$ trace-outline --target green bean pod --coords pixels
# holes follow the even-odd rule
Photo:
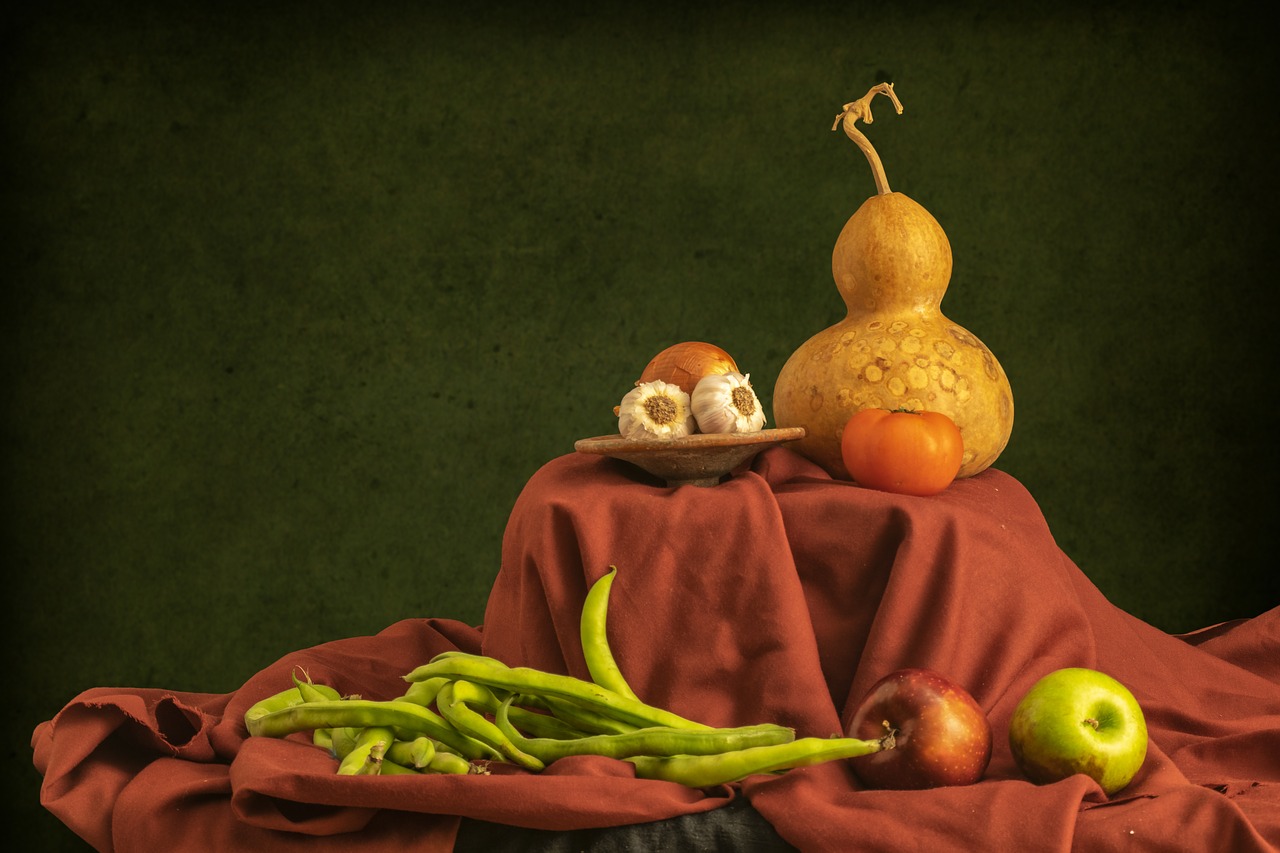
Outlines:
[[[429,708],[435,703],[437,695],[441,688],[451,679],[441,676],[413,683],[400,698],[404,701],[412,702]]]
[[[282,737],[295,732],[323,728],[383,726],[429,736],[449,746],[468,759],[477,758],[502,759],[502,754],[492,748],[461,733],[440,715],[413,703],[395,700],[383,701],[355,699],[302,703],[274,711],[249,722],[250,735]]]
[[[462,658],[475,661],[482,661],[501,668],[508,668],[506,664],[498,659],[493,657],[470,653],[459,650],[449,650],[438,654],[431,658],[429,662],[434,662],[454,658]]]
[[[586,596],[580,618],[580,636],[585,662],[592,680],[599,685],[629,699],[639,700],[620,671],[609,644],[606,631],[609,599],[612,585],[617,572],[616,566],[610,566],[610,571],[593,583]]]
[[[245,723],[251,730],[253,722],[268,714],[304,703],[309,700],[307,696],[315,696],[335,700],[339,698],[338,692],[332,688],[325,685],[313,685],[309,681],[303,682],[295,677],[293,686],[256,702],[245,713]],[[302,684],[310,688],[307,693],[303,693]]]
[[[380,775],[385,754],[395,737],[391,728],[372,726],[361,730],[356,738],[354,748],[342,758],[337,771],[338,775]]]
[[[714,755],[753,747],[789,743],[795,740],[794,730],[783,726],[768,724],[706,730],[677,729],[668,727],[649,727],[622,734],[598,735],[568,740],[524,737],[509,720],[508,713],[512,698],[508,698],[499,706],[494,723],[520,750],[536,757],[547,764],[564,757],[580,755],[597,755],[619,759],[637,756]]]
[[[520,706],[510,706],[508,712],[512,724],[521,731],[535,736],[562,739],[584,737],[588,732],[574,726],[552,713],[543,713]],[[495,715],[502,703],[502,699],[511,695],[502,690],[502,698],[491,690],[473,685],[477,690],[469,700],[467,704]],[[547,710],[544,702],[534,706],[542,710]]]
[[[341,726],[329,728],[330,736],[330,751],[333,756],[341,760],[355,748],[359,734],[363,730],[359,727]]]
[[[706,788],[738,781],[754,774],[767,773],[870,754],[885,748],[885,740],[864,740],[849,738],[823,738],[809,737],[778,745],[758,746],[716,755],[659,757],[655,756],[636,756],[625,759],[635,765],[637,777],[675,782],[694,788]]]
[[[396,740],[391,746],[384,757],[383,768],[384,776],[389,770],[394,773],[410,771],[425,774],[467,774],[472,772],[472,765],[465,758],[445,750],[442,745],[424,736],[410,741]]]
[[[301,704],[304,700],[296,686],[294,686],[260,700],[252,705],[245,713],[245,722],[247,727],[251,727],[253,722],[271,713]]]
[[[333,735],[333,730],[326,728],[318,728],[313,731],[313,744],[322,748],[336,755],[334,748]]]
[[[596,684],[569,676],[549,673],[530,668],[495,665],[484,659],[472,656],[452,655],[420,666],[403,677],[411,683],[442,675],[464,680],[512,693],[529,694],[567,699],[638,727],[657,726],[691,729],[710,729],[707,725],[689,720],[673,713],[618,694]]]
[[[436,754],[422,772],[462,775],[473,773],[475,769],[471,763],[459,755],[438,750]]]
[[[541,713],[521,707],[511,707],[510,718],[513,724],[522,731],[534,736],[562,740],[575,739],[589,734],[563,719],[550,713]],[[485,706],[485,710],[495,714],[496,708]]]
[[[594,709],[581,706],[572,701],[556,697],[524,695],[521,700],[523,706],[545,711],[561,721],[567,726],[580,731],[584,734],[620,734],[635,730],[641,726],[615,719]]]
[[[420,770],[430,764],[436,753],[435,742],[426,736],[420,736],[410,741],[396,739],[389,748],[385,757],[396,763]]]
[[[422,775],[421,771],[410,766],[403,765],[384,756],[380,766],[380,775],[388,776],[395,775]]]
[[[446,684],[437,695],[437,705],[442,715],[459,731],[478,741],[488,744],[513,763],[531,770],[538,771],[544,769],[544,763],[537,758],[526,753],[514,744],[500,729],[481,714],[469,707],[469,703],[483,701],[481,694],[488,692],[485,688],[474,685],[467,681],[457,680]]]
[[[294,679],[295,686],[304,702],[311,702],[341,699],[341,697],[337,690],[327,685],[317,684],[308,680],[301,680],[295,674]]]

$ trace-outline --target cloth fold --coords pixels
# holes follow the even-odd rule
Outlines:
[[[1013,478],[993,468],[929,498],[886,494],[837,480],[785,447],[769,449],[716,488],[670,487],[624,463],[575,453],[551,460],[530,479],[514,505],[502,542],[502,563],[479,628],[440,618],[406,619],[373,636],[334,641],[284,656],[228,695],[99,688],[87,690],[33,732],[44,805],[100,851],[171,850],[388,850],[411,836],[415,849],[451,849],[461,817],[549,831],[622,826],[708,811],[743,795],[789,843],[804,851],[932,849],[1150,850],[1201,846],[1276,853],[1280,841],[1280,609],[1182,636],[1164,633],[1112,605],[1057,545],[1032,496]],[[996,740],[986,779],[973,786],[917,792],[863,790],[847,762],[833,762],[703,791],[634,778],[630,764],[595,756],[557,762],[539,774],[496,764],[491,775],[456,777],[336,777],[334,761],[304,738],[247,738],[242,716],[251,704],[286,687],[295,666],[344,693],[390,699],[404,692],[402,675],[444,650],[479,652],[515,664],[588,678],[579,640],[579,616],[588,587],[615,566],[607,632],[621,670],[642,700],[713,725],[785,724],[802,736],[840,735],[866,690],[884,674],[906,666],[935,669],[966,687],[988,714]],[[1151,741],[1147,761],[1132,784],[1111,799],[1084,776],[1036,787],[1019,774],[1007,743],[1008,723],[1017,700],[1041,676],[1061,666],[1087,666],[1111,673],[1133,691],[1146,713]]]

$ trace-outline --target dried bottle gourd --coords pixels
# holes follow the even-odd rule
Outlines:
[[[844,225],[833,250],[832,269],[836,285],[848,309],[845,319],[811,337],[793,353],[780,371],[773,394],[773,422],[779,427],[804,427],[807,435],[791,446],[838,478],[849,478],[841,457],[841,435],[845,424],[856,411],[873,407],[942,412],[956,422],[965,445],[959,477],[970,477],[988,468],[1006,447],[1013,427],[1013,398],[1009,381],[996,357],[975,335],[944,316],[939,307],[953,272],[951,247],[943,228],[921,204],[890,188],[878,155],[855,122],[872,123],[870,102],[877,93],[891,98],[898,113],[903,110],[891,84],[881,83],[858,100],[845,105],[836,122],[866,155],[876,181],[877,194],[867,199]]]

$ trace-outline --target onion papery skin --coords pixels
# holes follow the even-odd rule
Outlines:
[[[739,372],[736,363],[730,354],[716,345],[700,341],[686,341],[669,346],[653,357],[640,376],[639,382],[644,383],[659,380],[676,385],[691,396],[699,380],[708,375]]]

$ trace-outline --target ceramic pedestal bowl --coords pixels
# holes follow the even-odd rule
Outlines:
[[[587,438],[575,442],[575,451],[606,456],[630,463],[665,481],[668,486],[690,485],[711,486],[718,485],[723,476],[749,460],[766,448],[803,438],[806,431],[801,427],[768,429],[750,433],[722,434],[695,433],[678,439],[662,440],[645,440],[624,438],[618,435]]]

